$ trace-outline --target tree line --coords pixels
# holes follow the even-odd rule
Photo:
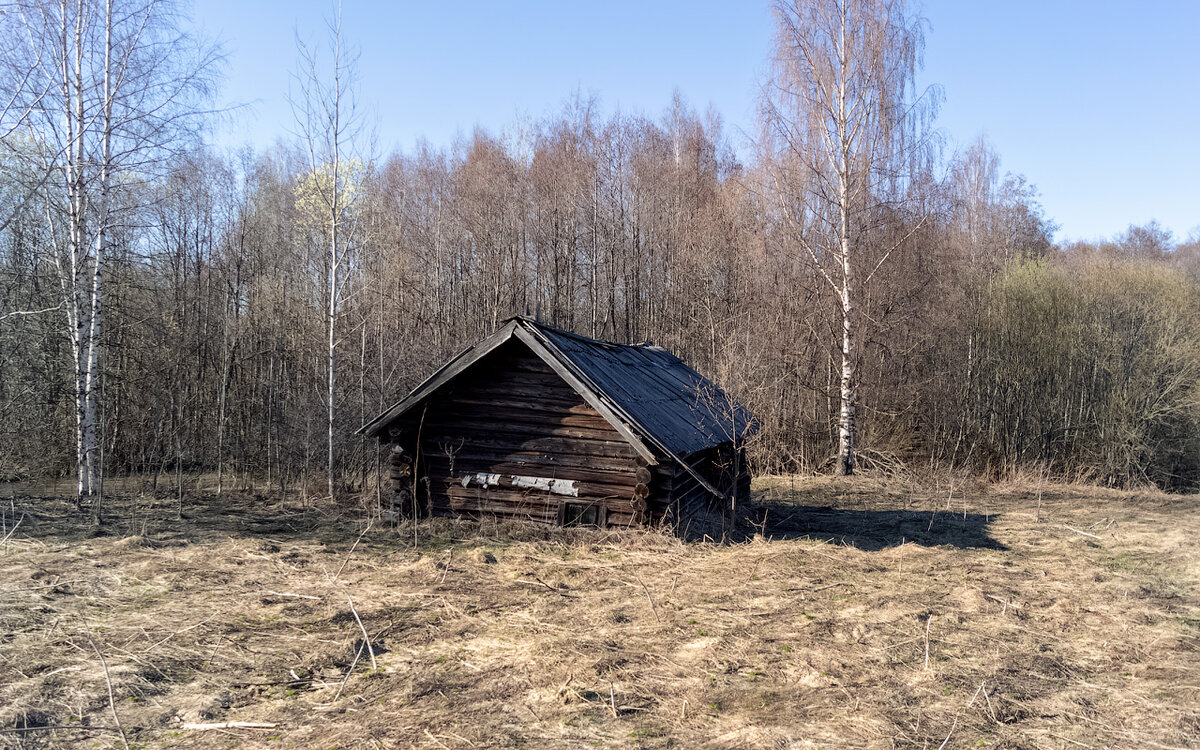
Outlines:
[[[262,150],[225,151],[204,142],[221,56],[184,30],[178,7],[153,0],[22,1],[1,19],[0,301],[0,480],[71,475],[83,496],[106,474],[215,474],[217,489],[252,485],[335,494],[373,489],[378,448],[353,432],[449,358],[514,315],[527,315],[595,338],[664,344],[752,408],[763,426],[746,448],[759,472],[960,469],[999,479],[1024,471],[1105,483],[1191,487],[1200,482],[1200,241],[1178,241],[1153,222],[1104,241],[1054,244],[1055,226],[1024,177],[1002,172],[1000,158],[984,139],[947,154],[935,125],[937,90],[915,90],[924,24],[900,1],[797,0],[777,3],[773,77],[763,96],[760,137],[739,151],[717,112],[698,112],[676,93],[658,117],[609,111],[579,94],[542,119],[393,153],[374,153],[362,136],[352,53],[334,19],[326,44],[301,49],[294,100],[299,137]]]

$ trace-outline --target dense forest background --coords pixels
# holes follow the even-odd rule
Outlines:
[[[480,128],[445,148],[426,143],[411,152],[377,153],[343,96],[353,93],[352,65],[342,46],[300,51],[298,133],[263,151],[225,151],[204,142],[220,58],[178,30],[178,18],[153,4],[88,3],[6,14],[0,184],[0,480],[74,474],[78,457],[80,367],[95,390],[96,464],[103,473],[219,472],[223,484],[262,482],[291,489],[332,474],[344,492],[373,487],[377,448],[354,431],[459,351],[515,315],[529,315],[581,334],[622,342],[652,340],[671,349],[751,407],[763,423],[747,449],[757,472],[830,470],[838,444],[842,309],[826,289],[819,258],[799,251],[779,209],[779,145],[766,126],[760,140],[738,149],[716,112],[696,112],[679,94],[655,117],[607,111],[592,99],[571,96],[559,112],[497,132]],[[889,248],[886,260],[858,282],[857,442],[860,467],[890,471],[963,470],[994,479],[1031,471],[1065,479],[1184,488],[1200,484],[1200,238],[1177,239],[1152,222],[1104,240],[1059,244],[1032,184],[1002,169],[999,156],[982,139],[957,152],[943,149],[905,175],[905,211],[881,201],[863,215],[863,242]],[[113,58],[139,74],[116,75]],[[145,17],[139,36],[121,29]],[[83,300],[103,282],[102,302]],[[20,24],[47,32],[38,43]]]

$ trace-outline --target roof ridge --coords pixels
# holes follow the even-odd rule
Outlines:
[[[594,338],[566,329],[540,321],[525,315],[518,315],[505,319],[505,322],[513,321],[537,328],[546,330],[578,340],[584,343],[607,347],[619,347],[638,350],[650,349],[652,350],[669,351],[664,348],[648,342],[635,344],[626,344]]]

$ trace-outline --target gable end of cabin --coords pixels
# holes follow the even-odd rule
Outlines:
[[[655,501],[651,465],[608,421],[524,343],[511,337],[431,394],[425,401],[382,428],[380,438],[389,444],[392,508],[397,515],[490,516],[564,525],[619,526],[645,525],[663,516],[667,503]]]

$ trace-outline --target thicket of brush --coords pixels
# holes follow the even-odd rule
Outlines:
[[[749,452],[759,470],[821,470],[836,447],[839,312],[805,257],[779,240],[757,195],[755,167],[737,162],[719,128],[684,113],[663,123],[617,115],[603,121],[582,110],[544,123],[527,148],[481,132],[450,150],[391,155],[363,167],[358,235],[351,251],[339,345],[338,471],[353,485],[373,467],[374,446],[349,436],[357,426],[509,315],[527,313],[588,335],[621,341],[653,340],[671,348],[748,403],[763,421]],[[860,356],[860,450],[867,465],[961,466],[997,477],[1022,468],[1114,484],[1150,481],[1166,487],[1193,486],[1200,477],[1200,301],[1194,243],[1179,246],[1160,231],[1137,229],[1107,244],[1055,247],[1034,195],[1018,180],[993,178],[982,199],[955,178],[929,188],[939,208],[865,288]],[[282,148],[239,161],[202,151],[181,159],[164,182],[144,186],[146,206],[122,230],[109,259],[101,384],[103,460],[109,473],[215,469],[289,484],[324,467],[325,297],[320,242],[304,227],[301,162],[295,151]],[[0,465],[9,477],[71,472],[74,460],[71,355],[60,311],[0,318]],[[0,233],[0,291],[6,311],[55,308],[60,293],[39,219],[20,216]]]
[[[178,18],[152,4],[129,16],[29,2],[32,11],[0,17],[0,91],[9,102],[0,125],[0,478],[87,473],[215,472],[285,487],[327,472],[352,486],[368,481],[377,448],[352,432],[451,356],[517,313],[610,341],[665,344],[753,408],[764,425],[748,449],[758,471],[827,469],[838,440],[843,308],[830,291],[838,247],[848,247],[855,267],[852,358],[858,410],[858,452],[866,466],[962,468],[995,477],[1026,470],[1109,483],[1193,487],[1200,479],[1198,240],[1179,243],[1154,222],[1097,245],[1054,246],[1055,228],[1024,178],[1000,173],[998,156],[981,140],[945,159],[933,130],[889,161],[851,166],[865,187],[835,240],[836,211],[815,197],[824,175],[817,138],[780,146],[781,130],[808,122],[779,108],[765,118],[763,139],[738,151],[714,112],[699,116],[677,95],[662,118],[602,112],[596,102],[575,97],[561,113],[494,134],[481,129],[447,147],[378,155],[312,113],[338,104],[307,48],[300,51],[306,113],[297,126],[307,137],[264,151],[219,152],[203,143],[217,56],[174,34]],[[921,40],[915,16],[896,58],[909,75],[890,82],[889,101],[905,103]],[[102,44],[125,50],[138,85],[112,75]],[[58,44],[58,27],[82,29],[75,53]],[[63,82],[30,76],[30,71],[87,69]],[[880,141],[909,136],[901,123],[877,123]],[[794,71],[783,45],[776,67]],[[30,68],[40,55],[63,63]]]

